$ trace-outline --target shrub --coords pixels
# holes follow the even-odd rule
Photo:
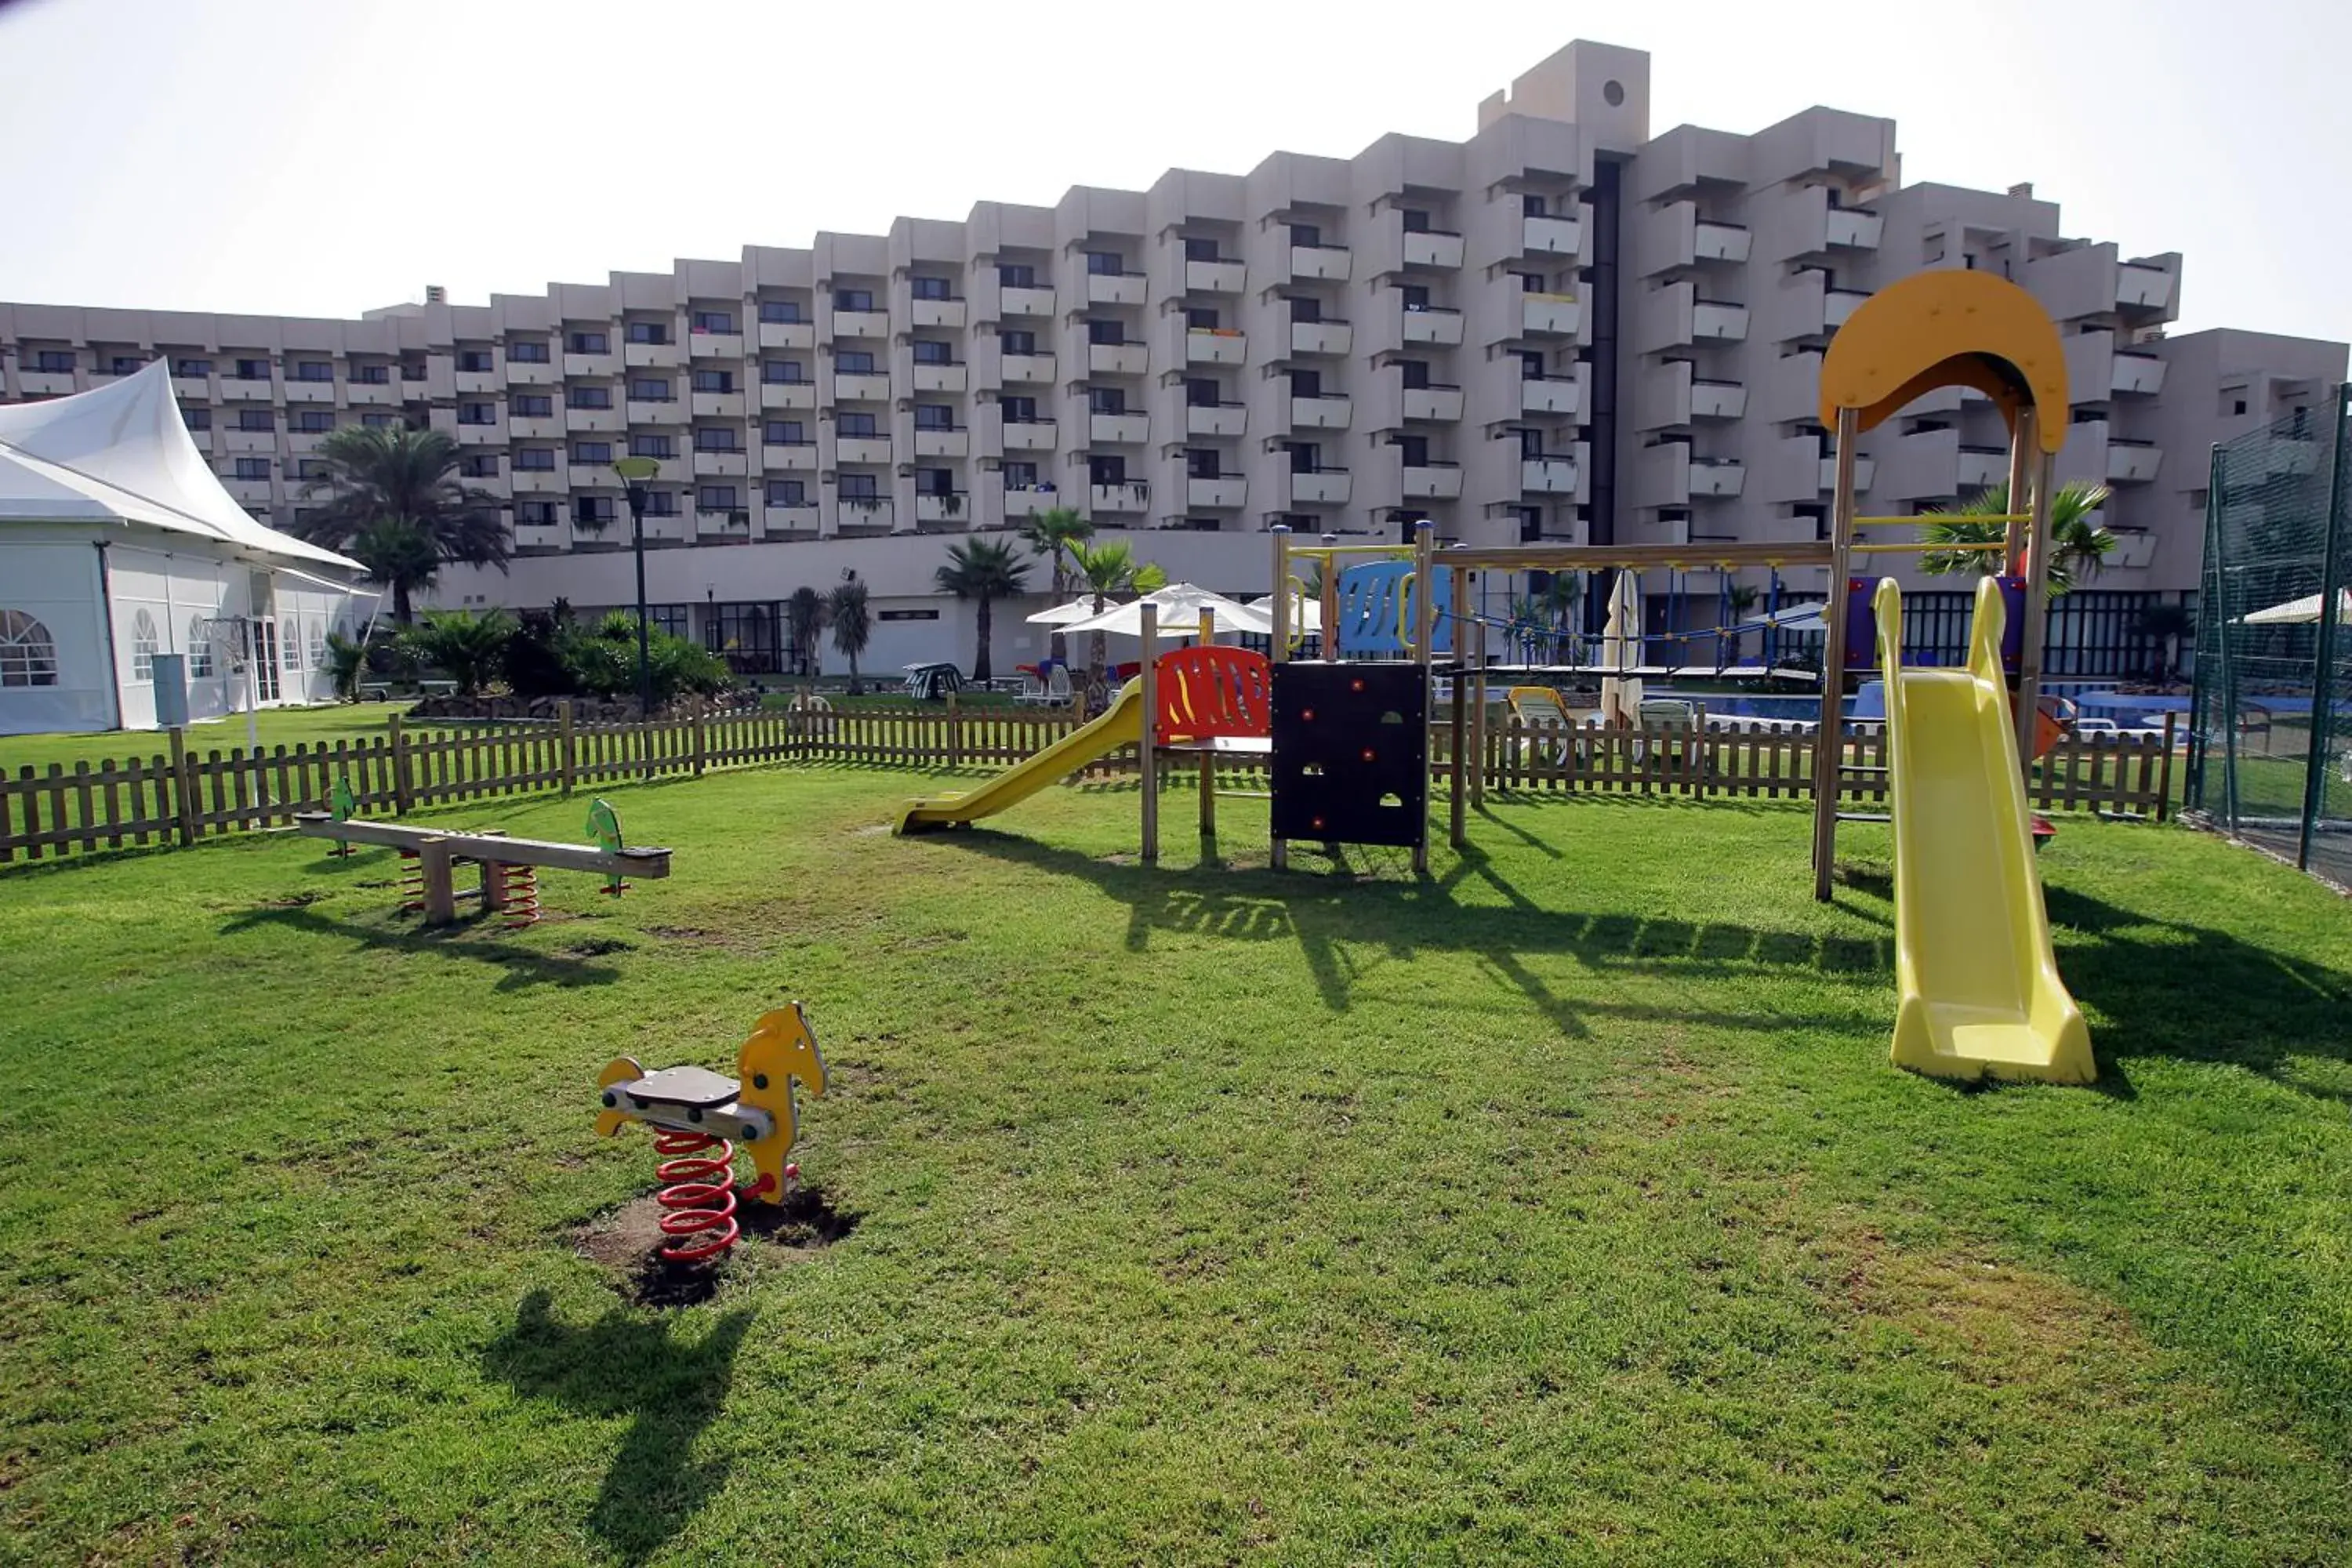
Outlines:
[[[423,622],[402,634],[402,641],[415,659],[442,669],[467,697],[480,694],[486,685],[500,673],[509,643],[517,629],[514,618],[499,609],[478,615],[459,611],[425,611]]]
[[[563,660],[579,689],[604,698],[635,695],[637,685],[637,623],[633,614],[615,611],[585,631],[572,630],[562,639]],[[654,703],[658,706],[688,692],[709,695],[729,690],[734,683],[732,674],[719,657],[681,637],[653,627],[648,633],[647,659]]]

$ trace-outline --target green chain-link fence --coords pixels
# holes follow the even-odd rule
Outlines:
[[[2346,387],[2331,405],[2296,414],[2216,447],[2212,455],[2200,609],[2192,742],[2185,803],[2195,816],[2343,885],[2352,885],[2352,630],[2347,626],[2347,585],[2352,585],[2352,521],[2347,521],[2347,420],[2352,420],[2352,387]]]

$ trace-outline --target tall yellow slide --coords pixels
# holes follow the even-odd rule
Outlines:
[[[971,791],[908,802],[893,831],[903,836],[967,824],[1009,808],[1088,763],[1125,745],[1137,744],[1141,739],[1142,688],[1140,679],[1129,681],[1105,713]]]
[[[2076,1084],[2090,1083],[2097,1072],[2084,1019],[2058,974],[2032,846],[2011,712],[2000,657],[2004,611],[1998,583],[1987,577],[1978,588],[1969,663],[1964,669],[1902,668],[1900,591],[1892,580],[1881,580],[1874,597],[1886,700],[1895,858],[1899,1008],[1891,1055],[1895,1064],[1937,1076],[1970,1079],[1985,1076]]]

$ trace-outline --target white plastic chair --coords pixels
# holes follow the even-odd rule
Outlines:
[[[1044,705],[1047,700],[1047,689],[1034,672],[1023,670],[1019,679],[1020,683],[1014,696],[1016,705]]]
[[[1067,707],[1073,702],[1073,692],[1067,666],[1056,663],[1052,668],[1046,683],[1045,703],[1053,707]]]

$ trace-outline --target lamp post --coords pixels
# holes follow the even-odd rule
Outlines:
[[[631,456],[617,459],[611,465],[625,483],[626,501],[632,521],[632,541],[635,561],[638,655],[638,689],[641,721],[650,721],[651,698],[648,617],[646,582],[645,542],[642,522],[646,493],[646,482],[658,475],[659,462],[653,458]]]

